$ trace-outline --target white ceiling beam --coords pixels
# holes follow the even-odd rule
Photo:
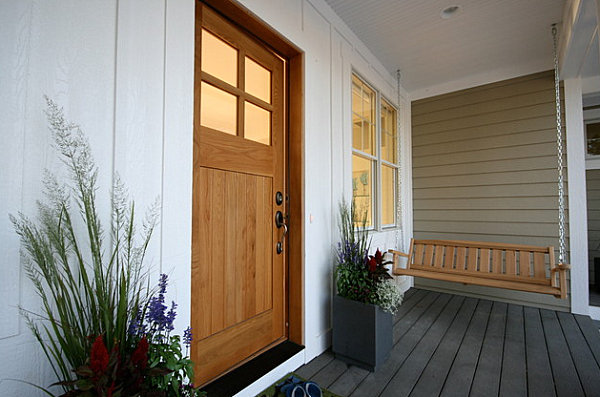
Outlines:
[[[596,4],[599,0],[570,0],[565,5],[562,24],[560,31],[559,58],[560,70],[562,79],[579,77],[584,63],[595,37],[597,30],[597,17]]]

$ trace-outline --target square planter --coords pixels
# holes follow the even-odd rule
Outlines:
[[[385,312],[378,306],[345,299],[336,295],[333,302],[333,345],[332,349],[336,357],[345,362],[374,372],[388,357],[392,347],[393,329],[393,316],[389,313]]]

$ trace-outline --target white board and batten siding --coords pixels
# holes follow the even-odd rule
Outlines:
[[[177,327],[179,333],[189,324],[193,146],[194,0],[24,0],[0,2],[0,127],[3,143],[0,147],[0,253],[4,262],[0,269],[0,352],[3,356],[28,358],[0,363],[0,396],[44,395],[25,385],[1,380],[14,377],[46,386],[55,380],[17,309],[19,304],[35,311],[40,307],[32,287],[20,269],[19,244],[6,214],[11,213],[35,214],[35,200],[41,197],[41,176],[44,168],[58,169],[43,111],[45,93],[62,105],[69,120],[79,123],[87,134],[100,169],[98,199],[101,214],[110,214],[109,193],[115,170],[121,175],[136,203],[139,216],[159,196],[160,225],[154,235],[147,255],[153,281],[162,270],[170,275],[169,297],[179,304]],[[330,345],[333,245],[337,237],[337,200],[351,192],[351,72],[356,71],[394,102],[397,97],[396,80],[323,0],[244,0],[240,2],[305,52],[304,120],[305,228],[305,349],[294,367],[280,368],[280,373],[272,373],[255,385],[254,395],[294,368],[320,354]],[[406,92],[402,91],[401,108],[404,158],[403,183],[409,186],[410,111]],[[397,241],[395,232],[381,232],[377,240],[391,249]],[[405,211],[410,212],[410,196],[406,190]],[[409,237],[410,216],[402,217]],[[110,217],[103,216],[106,227]]]
[[[418,239],[452,239],[511,243],[558,247],[558,220],[555,98],[553,72],[544,72],[416,101],[412,103],[412,131],[414,222],[414,237]],[[415,285],[526,304],[531,304],[565,310],[569,308],[569,301],[557,299],[551,296],[415,278]]]

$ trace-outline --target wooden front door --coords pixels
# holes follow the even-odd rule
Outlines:
[[[277,247],[288,227],[275,220],[281,211],[281,222],[286,220],[286,136],[284,104],[284,83],[285,61],[254,38],[205,5],[197,4],[196,20],[195,101],[192,242],[192,358],[196,364],[196,383],[202,385],[227,372],[257,353],[285,339],[287,335],[286,324],[287,296],[285,282],[286,256],[285,243]]]

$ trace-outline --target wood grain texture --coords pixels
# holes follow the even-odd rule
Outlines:
[[[287,200],[275,209],[275,191],[280,191],[287,198],[287,135],[285,99],[287,92],[284,85],[285,61],[274,53],[259,40],[213,9],[199,3],[196,8],[196,31],[194,149],[192,295],[192,328],[199,327],[192,348],[192,356],[196,364],[196,383],[201,385],[236,367],[256,354],[287,338],[286,251],[283,255],[276,252],[275,243],[281,234],[274,221],[277,209],[287,214]],[[236,135],[232,135],[203,126],[200,119],[201,81],[207,82],[236,96],[238,103]],[[220,81],[216,77],[201,71],[201,29],[207,29],[237,49],[238,80],[235,87]],[[244,106],[247,101],[261,107],[271,114],[271,139],[269,144],[263,144],[244,138]],[[246,93],[244,75],[245,56],[250,57],[271,72],[271,103],[267,103]],[[222,2],[220,6],[228,7],[234,3]]]
[[[425,255],[425,260],[423,264],[417,264],[409,260],[405,268],[394,267],[393,275],[409,275],[431,279],[532,292],[553,295],[565,300],[567,288],[566,273],[569,265],[559,266],[554,264],[554,247],[543,247],[482,242],[476,242],[453,240],[413,240],[411,242],[411,249],[424,247]],[[456,267],[448,266],[441,266],[444,262],[443,252],[451,253],[450,258],[456,251]],[[531,255],[535,258],[538,268],[537,273],[531,271]],[[399,262],[398,257],[405,254],[390,249],[394,257],[394,262]],[[408,258],[414,258],[413,252],[409,252]]]
[[[304,135],[304,54],[300,51],[291,51],[293,55],[289,58],[289,92],[295,94],[289,96],[289,150],[288,154],[289,174],[289,219],[291,232],[288,239],[288,288],[289,292],[288,317],[289,326],[288,331],[289,340],[304,346],[304,254],[304,191],[305,182],[304,169],[305,160]]]

